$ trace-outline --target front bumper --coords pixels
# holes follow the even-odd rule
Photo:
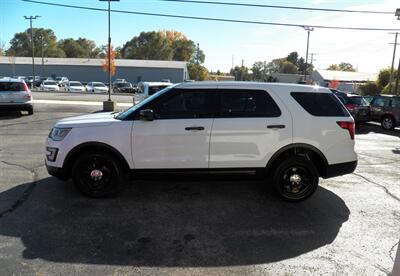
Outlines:
[[[46,168],[49,174],[59,179],[64,180],[68,180],[70,177],[69,173],[63,168],[54,167],[49,165],[46,162]]]
[[[358,161],[356,160],[354,161],[348,162],[335,164],[329,165],[327,165],[326,170],[326,172],[323,178],[329,178],[347,174],[354,172],[357,166]]]

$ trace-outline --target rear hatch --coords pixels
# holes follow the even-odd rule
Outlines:
[[[354,96],[352,97],[348,97],[347,100],[346,108],[350,111],[353,116],[361,117],[365,117],[369,115],[369,105],[368,103],[363,97],[359,96]]]
[[[15,82],[11,81],[9,82],[0,82],[0,103],[2,104],[23,103],[27,102],[31,100],[31,94],[26,84],[22,82]]]

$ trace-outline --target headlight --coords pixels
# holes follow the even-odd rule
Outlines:
[[[49,138],[55,141],[62,141],[68,134],[71,130],[71,128],[58,128],[54,127],[49,134]]]

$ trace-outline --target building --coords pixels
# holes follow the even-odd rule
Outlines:
[[[173,61],[138,60],[124,59],[115,59],[116,69],[116,73],[112,79],[121,78],[136,84],[141,81],[159,81],[163,79],[168,79],[174,83],[183,81],[189,79],[186,62]],[[52,77],[65,76],[69,79],[84,82],[99,81],[108,83],[108,73],[104,72],[102,68],[103,59],[73,58],[44,58],[42,63],[42,58],[36,56],[35,61],[35,74],[44,77]],[[0,76],[32,76],[32,58],[28,57],[6,57],[0,57]]]
[[[376,81],[377,77],[376,73],[349,72],[344,71],[322,70],[315,70],[311,76],[312,80],[317,84],[321,86],[328,87],[331,81],[338,81],[339,85],[337,89],[345,91],[353,92],[357,92],[359,85],[365,83],[369,81]]]

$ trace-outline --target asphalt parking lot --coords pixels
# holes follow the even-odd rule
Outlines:
[[[359,164],[355,173],[321,181],[316,194],[307,201],[297,204],[283,202],[267,191],[262,181],[249,179],[168,179],[139,180],[127,184],[120,197],[98,200],[85,198],[76,191],[70,182],[64,183],[48,175],[44,166],[44,141],[55,121],[65,117],[98,111],[99,106],[82,105],[36,104],[35,115],[25,116],[11,112],[0,112],[0,275],[22,274],[51,275],[67,274],[80,275],[160,274],[177,275],[295,275],[326,274],[349,275],[386,275],[391,273],[400,236],[400,129],[385,132],[376,124],[361,125],[356,134],[356,149],[359,156]]]

